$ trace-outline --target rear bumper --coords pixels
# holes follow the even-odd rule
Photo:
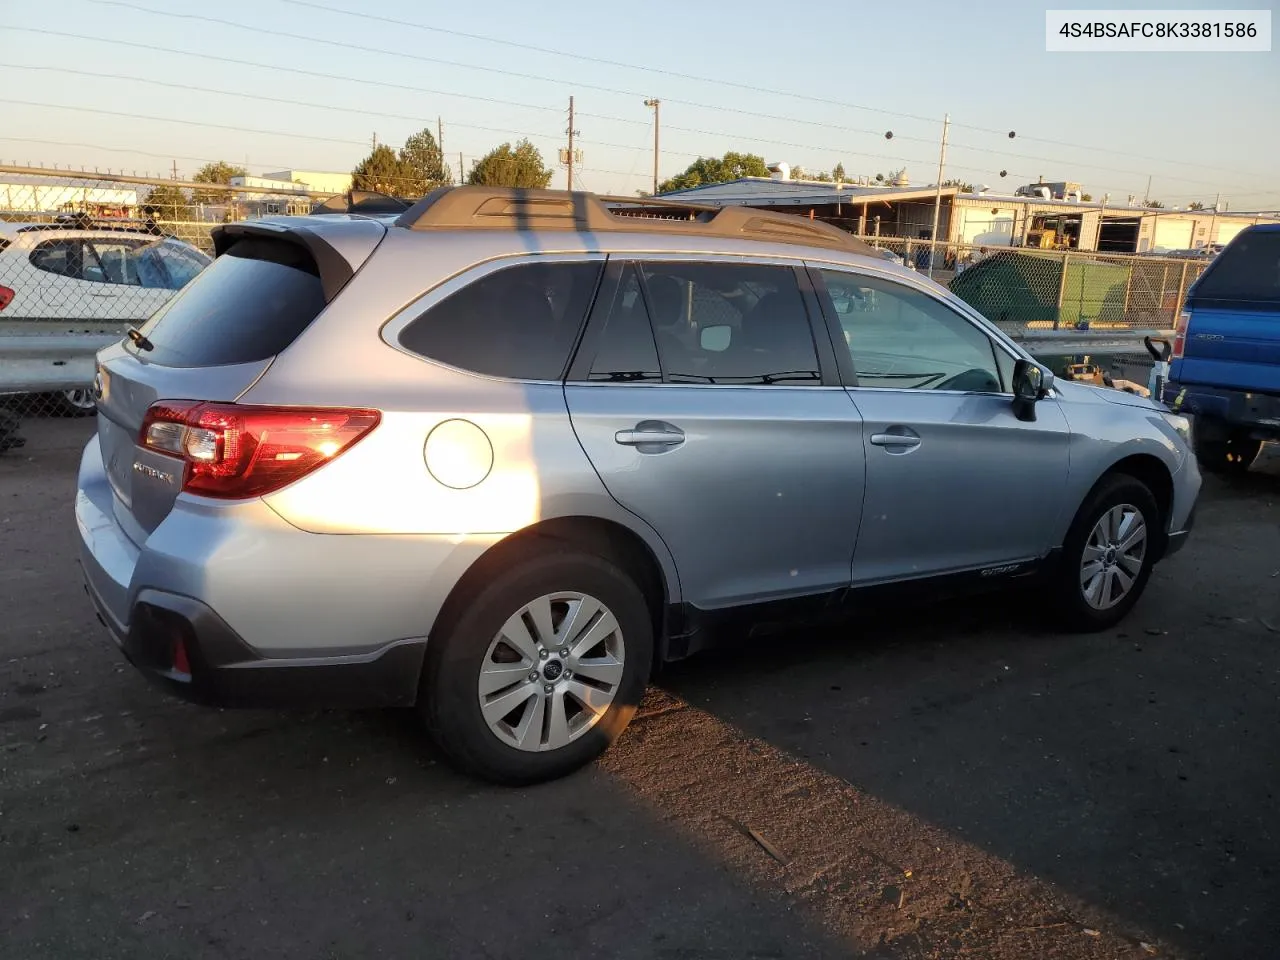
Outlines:
[[[1196,432],[1202,435],[1214,429],[1214,421],[1238,430],[1246,431],[1254,438],[1264,440],[1280,440],[1280,395],[1227,389],[1196,384],[1186,384],[1176,381],[1169,381],[1165,384],[1163,401],[1174,410],[1197,418]]]
[[[149,537],[134,530],[135,542],[118,520],[96,438],[86,446],[81,465],[75,510],[84,583],[102,622],[131,663],[152,680],[188,700],[228,706],[384,707],[416,703],[426,640],[439,607],[463,571],[488,545],[481,538],[343,536],[310,534],[288,525],[261,502],[225,506],[182,500]],[[177,655],[179,640],[189,670]]]
[[[396,642],[368,654],[302,658],[266,658],[255,653],[214,611],[194,599],[150,590],[142,590],[130,613],[128,629],[122,633],[102,614],[105,606],[86,581],[86,589],[100,611],[100,619],[131,664],[152,682],[180,698],[209,706],[244,707],[374,708],[408,706],[415,704],[426,642],[419,639]]]

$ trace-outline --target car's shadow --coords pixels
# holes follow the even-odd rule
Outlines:
[[[1033,595],[993,596],[883,615],[873,611],[833,628],[749,640],[665,671],[661,685],[747,735],[768,742],[915,816],[1174,944],[1223,957],[1270,955],[1280,949],[1280,835],[1273,820],[1280,779],[1275,762],[1277,686],[1274,637],[1256,621],[1226,615],[1204,587],[1231,589],[1229,569],[1209,574],[1181,556],[1158,568],[1147,594],[1124,625],[1103,635],[1081,636],[1054,633],[1051,612]],[[1220,493],[1231,498],[1275,478],[1246,478]]]

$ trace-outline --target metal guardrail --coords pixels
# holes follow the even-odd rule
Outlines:
[[[88,388],[95,377],[95,356],[98,350],[120,340],[123,334],[114,333],[14,336],[0,335],[0,393],[39,393]]]

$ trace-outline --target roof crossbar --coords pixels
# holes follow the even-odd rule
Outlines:
[[[873,247],[830,224],[793,215],[737,206],[713,207],[676,201],[600,196],[586,192],[478,186],[444,187],[428,193],[395,221],[397,226],[417,231],[495,229],[541,231],[610,232],[640,232],[777,242],[833,249],[855,254],[878,256]],[[662,219],[617,215],[609,209],[620,204],[688,211],[691,219]]]

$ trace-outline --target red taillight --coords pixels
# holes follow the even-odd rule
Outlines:
[[[0,285],[0,311],[4,310],[12,301],[15,295],[15,291],[7,286]]]
[[[1179,313],[1175,328],[1175,333],[1172,351],[1172,359],[1180,359],[1183,357],[1187,333],[1190,317],[1190,313],[1185,310]]]
[[[245,499],[265,495],[297,480],[340,455],[380,423],[380,411],[364,409],[277,407],[161,400],[148,410],[140,431],[139,444],[146,448],[180,458],[185,462],[182,489],[186,492],[223,499]]]

